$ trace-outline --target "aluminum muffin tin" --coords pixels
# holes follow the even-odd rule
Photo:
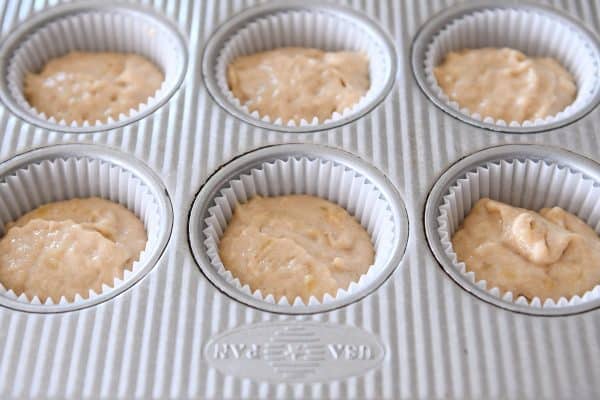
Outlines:
[[[359,23],[373,20],[394,43],[397,69],[390,92],[366,114],[329,129],[299,133],[278,131],[234,116],[211,97],[201,69],[211,36],[243,14],[247,16],[258,2],[154,0],[143,5],[127,4],[132,13],[149,8],[183,34],[189,56],[184,82],[166,103],[137,121],[132,120],[115,129],[87,134],[66,133],[25,121],[7,107],[0,107],[0,161],[10,163],[15,156],[52,145],[76,143],[104,149],[108,146],[145,167],[161,181],[173,206],[173,226],[165,252],[145,276],[111,299],[75,311],[42,314],[0,307],[0,398],[5,399],[115,399],[143,398],[268,399],[558,398],[597,399],[600,395],[598,376],[600,369],[599,308],[590,308],[573,315],[533,316],[474,295],[450,278],[428,244],[427,200],[455,170],[463,158],[500,145],[532,145],[550,149],[553,159],[568,161],[563,150],[592,164],[600,162],[599,112],[598,108],[543,133],[514,135],[492,131],[458,120],[440,109],[422,92],[412,72],[411,47],[421,28],[440,12],[451,14],[465,6],[452,0],[417,2],[336,2],[355,11],[334,11]],[[227,295],[197,266],[189,233],[189,213],[203,188],[211,185],[211,178],[259,148],[294,143],[308,144],[324,152],[339,151],[379,172],[402,197],[408,220],[408,238],[405,254],[381,285],[364,296],[333,310],[302,315],[268,312]],[[2,46],[10,42],[11,32],[55,6],[10,0],[0,7]],[[540,1],[596,35],[600,27],[600,7],[592,2],[574,0],[552,1]],[[320,7],[309,2],[304,7]]]

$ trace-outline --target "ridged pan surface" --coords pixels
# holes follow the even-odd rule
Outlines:
[[[150,116],[116,130],[81,135],[50,132],[24,122],[0,105],[0,161],[41,146],[65,143],[92,143],[113,147],[146,163],[165,183],[173,205],[174,223],[169,244],[158,264],[136,285],[109,301],[79,311],[54,314],[35,314],[0,308],[0,399],[119,399],[140,398],[267,399],[536,398],[600,399],[600,309],[570,316],[544,317],[515,313],[480,300],[449,278],[429,250],[423,225],[425,202],[434,183],[456,160],[494,145],[527,143],[561,147],[600,163],[599,108],[569,126],[543,133],[515,135],[489,132],[458,121],[437,108],[420,90],[411,71],[410,45],[419,28],[432,16],[456,3],[452,0],[394,1],[355,0],[342,2],[379,22],[393,39],[399,59],[395,85],[384,101],[366,116],[334,130],[301,134],[272,132],[253,127],[228,114],[212,100],[202,81],[202,50],[214,29],[256,2],[252,0],[197,1],[171,0],[146,0],[143,4],[171,20],[188,40],[189,61],[185,81],[168,103]],[[403,198],[409,218],[409,237],[405,255],[391,276],[376,291],[357,302],[326,313],[298,316],[275,314],[255,309],[233,300],[213,286],[197,266],[188,245],[188,215],[195,196],[209,177],[221,166],[237,156],[263,146],[294,142],[319,144],[340,148],[369,162],[385,174]],[[262,343],[247,343],[240,347],[247,338],[264,337],[271,351],[283,336],[287,348],[294,350],[292,335],[306,337],[315,343],[316,368],[308,364],[283,378],[268,372],[266,358],[261,367],[240,372],[231,366],[252,366],[252,359],[264,349]],[[3,38],[32,15],[56,4],[56,1],[0,1],[0,33]],[[550,0],[543,2],[577,19],[597,34],[600,29],[600,2],[583,0]],[[233,353],[241,357],[236,362],[222,361]],[[350,366],[343,371],[334,358]]]

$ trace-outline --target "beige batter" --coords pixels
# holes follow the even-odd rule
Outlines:
[[[292,195],[276,197],[255,197],[248,202],[237,206],[220,242],[219,253],[224,266],[243,284],[248,284],[253,291],[260,289],[263,296],[271,294],[278,300],[285,295],[291,303],[299,295],[306,303],[311,295],[321,300],[326,293],[335,296],[338,288],[348,288],[351,282],[356,282],[374,262],[374,251],[369,235],[363,227],[341,207],[320,198],[304,195]]]
[[[600,239],[594,230],[576,216],[556,207],[543,209],[538,213],[485,198],[478,201],[465,219],[462,225],[452,238],[453,247],[459,261],[465,262],[468,270],[474,272],[477,280],[486,280],[489,288],[497,287],[504,292],[509,291],[518,296],[522,295],[530,299],[537,296],[543,301],[550,298],[556,301],[562,296],[569,298],[575,295],[581,295],[600,283]]]
[[[483,48],[481,49],[466,49],[461,51],[448,53],[442,63],[433,70],[438,84],[449,97],[458,103],[461,108],[466,108],[472,113],[478,113],[483,117],[489,117],[509,123],[513,121],[522,122],[555,115],[562,111],[575,100],[577,89],[573,76],[553,58],[529,58],[519,51],[507,48]]]
[[[27,100],[37,111],[45,113],[48,118],[53,117],[58,121],[64,120],[68,123],[75,121],[80,124],[88,120],[92,125],[97,120],[104,122],[110,117],[117,120],[120,113],[127,115],[131,109],[136,109],[158,91],[164,79],[162,72],[151,62],[145,58],[135,54],[100,52],[72,52],[64,56],[52,59],[47,63],[39,74],[27,73],[24,82],[24,93]]]
[[[340,112],[355,105],[370,87],[369,72],[369,61],[366,55],[355,52],[324,52],[320,50],[308,48],[294,48],[290,47],[277,49],[236,58],[227,68],[227,77],[229,86],[235,97],[251,111],[257,111],[261,116],[269,116],[273,120],[280,118],[285,122],[292,120],[298,123],[303,119],[311,123],[315,116],[322,122],[331,117],[334,112]]]
[[[145,247],[147,238],[143,224],[130,210],[116,203],[98,198],[86,198],[51,203],[38,208],[26,214],[13,223],[7,225],[7,233],[0,241],[0,281],[6,289],[11,289],[18,295],[25,293],[30,300],[37,295],[43,303],[49,297],[56,303],[63,296],[72,301],[77,293],[86,299],[90,288],[100,294],[103,283],[112,286],[115,277],[122,277],[124,269],[129,269]]]

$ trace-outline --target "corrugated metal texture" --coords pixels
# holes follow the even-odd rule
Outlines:
[[[447,278],[428,250],[422,228],[422,211],[429,188],[448,165],[460,157],[489,146],[504,143],[544,143],[567,148],[600,161],[597,129],[600,119],[600,109],[575,124],[555,132],[520,136],[488,133],[457,122],[434,107],[418,89],[409,66],[410,43],[417,29],[429,16],[454,2],[449,0],[398,1],[347,1],[377,20],[394,36],[399,58],[398,80],[389,98],[366,118],[334,131],[300,135],[289,135],[259,130],[231,118],[213,103],[203,87],[200,74],[201,49],[215,26],[254,1],[196,1],[159,0],[144,2],[172,18],[189,39],[190,61],[185,84],[166,106],[149,118],[119,130],[91,135],[68,135],[43,131],[20,121],[0,106],[0,160],[34,147],[63,142],[91,142],[111,146],[135,155],[155,169],[167,184],[176,211],[172,240],[162,260],[146,278],[116,299],[84,311],[55,315],[34,315],[0,309],[0,398],[205,398],[212,399],[263,398],[386,399],[409,398],[600,398],[600,336],[600,310],[565,318],[541,318],[514,314],[488,305],[465,293]],[[215,334],[246,323],[293,318],[256,311],[234,302],[214,289],[195,266],[187,246],[187,215],[196,191],[213,170],[236,155],[268,143],[303,142],[329,144],[355,153],[384,170],[401,191],[409,213],[411,231],[405,259],[387,283],[366,299],[337,311],[299,319],[355,325],[375,334],[386,347],[387,354],[382,367],[363,376],[328,383],[304,385],[267,384],[225,376],[209,368],[202,358],[203,345]],[[10,0],[0,3],[0,32],[4,35],[33,12],[40,10],[55,2]],[[592,29],[598,30],[600,5],[596,1],[556,0],[548,3],[583,20]]]

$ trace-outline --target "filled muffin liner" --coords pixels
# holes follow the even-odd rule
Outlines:
[[[28,35],[23,37],[13,52],[7,55],[9,59],[6,71],[7,88],[13,105],[28,119],[33,123],[51,129],[79,132],[105,130],[121,126],[147,115],[168,100],[180,84],[185,73],[187,56],[184,43],[179,35],[164,23],[153,17],[124,7],[88,8],[89,4],[80,8],[76,8],[57,18],[52,18]],[[72,51],[134,53],[146,58],[159,68],[165,77],[162,84],[147,101],[117,116],[108,117],[105,121],[85,121],[81,124],[74,121],[70,122],[47,115],[30,105],[24,95],[25,76],[29,72],[38,74],[50,59],[63,56]]]
[[[464,15],[453,20],[437,33],[427,47],[423,66],[425,70],[427,83],[433,91],[434,95],[448,107],[457,111],[472,119],[502,127],[520,128],[537,127],[541,128],[568,119],[581,112],[592,103],[596,102],[600,86],[600,55],[598,47],[586,36],[561,20],[558,16],[539,11],[532,7],[496,9],[490,8]],[[447,54],[452,51],[483,48],[484,47],[502,48],[506,47],[519,50],[529,57],[549,57],[554,59],[570,72],[577,86],[576,100],[558,114],[523,122],[507,121],[479,114],[461,106],[449,97],[438,84],[434,72],[435,67],[441,64]]]
[[[318,127],[344,119],[349,119],[364,112],[372,106],[386,89],[395,69],[393,56],[383,40],[356,22],[340,13],[327,12],[319,9],[306,8],[301,10],[275,12],[251,21],[233,34],[224,45],[216,60],[215,71],[216,81],[226,100],[249,117],[278,126],[297,127]],[[227,66],[238,57],[275,49],[283,47],[295,47],[316,48],[327,52],[350,51],[362,53],[368,57],[370,86],[367,92],[351,107],[345,109],[341,112],[334,112],[329,118],[320,121],[316,116],[310,120],[303,119],[298,123],[294,120],[284,120],[279,116],[261,115],[257,110],[251,111],[235,97],[228,84],[227,77]]]
[[[600,299],[600,283],[582,295],[574,295],[569,298],[562,297],[556,301],[549,299],[542,301],[538,296],[528,300],[525,296],[517,296],[510,291],[502,292],[498,287],[490,287],[484,279],[479,279],[473,271],[468,271],[464,262],[459,262],[453,248],[451,239],[477,200],[487,197],[517,207],[538,211],[543,208],[557,206],[578,216],[600,234],[600,185],[585,175],[555,161],[516,158],[497,161],[490,161],[473,168],[451,186],[438,209],[437,220],[438,224],[437,231],[446,256],[451,261],[452,267],[457,270],[466,281],[506,302],[537,308],[555,308],[580,305],[587,302]]]
[[[5,176],[0,181],[0,234],[4,236],[6,224],[16,220],[26,213],[48,203],[76,198],[99,197],[123,205],[136,215],[143,222],[147,235],[147,242],[144,249],[129,269],[125,269],[122,277],[117,277],[109,284],[103,284],[100,294],[91,289],[86,293],[78,293],[72,301],[63,296],[57,304],[50,297],[43,301],[37,296],[30,298],[24,293],[19,295],[0,283],[0,296],[22,304],[38,305],[37,311],[44,311],[44,306],[60,305],[65,306],[79,306],[92,301],[100,295],[108,294],[126,284],[138,275],[160,245],[159,238],[161,231],[165,229],[166,223],[154,194],[134,173],[120,166],[104,160],[84,156],[80,157],[71,156],[62,158],[49,159],[28,164]]]
[[[205,236],[204,246],[214,269],[234,288],[263,302],[300,309],[322,304],[326,305],[335,300],[342,300],[360,291],[375,280],[384,269],[393,251],[394,242],[400,234],[394,223],[390,205],[377,187],[366,178],[355,171],[332,161],[305,157],[290,157],[269,162],[264,162],[259,166],[229,181],[218,193],[204,220],[205,228],[203,232]],[[339,288],[335,294],[325,294],[321,300],[312,295],[306,304],[300,297],[291,299],[284,296],[277,300],[272,294],[250,289],[248,284],[243,285],[223,264],[219,256],[219,242],[237,205],[244,203],[256,196],[281,196],[293,194],[304,194],[319,197],[341,206],[362,225],[369,234],[375,251],[374,262],[357,282],[353,282],[346,288]]]

